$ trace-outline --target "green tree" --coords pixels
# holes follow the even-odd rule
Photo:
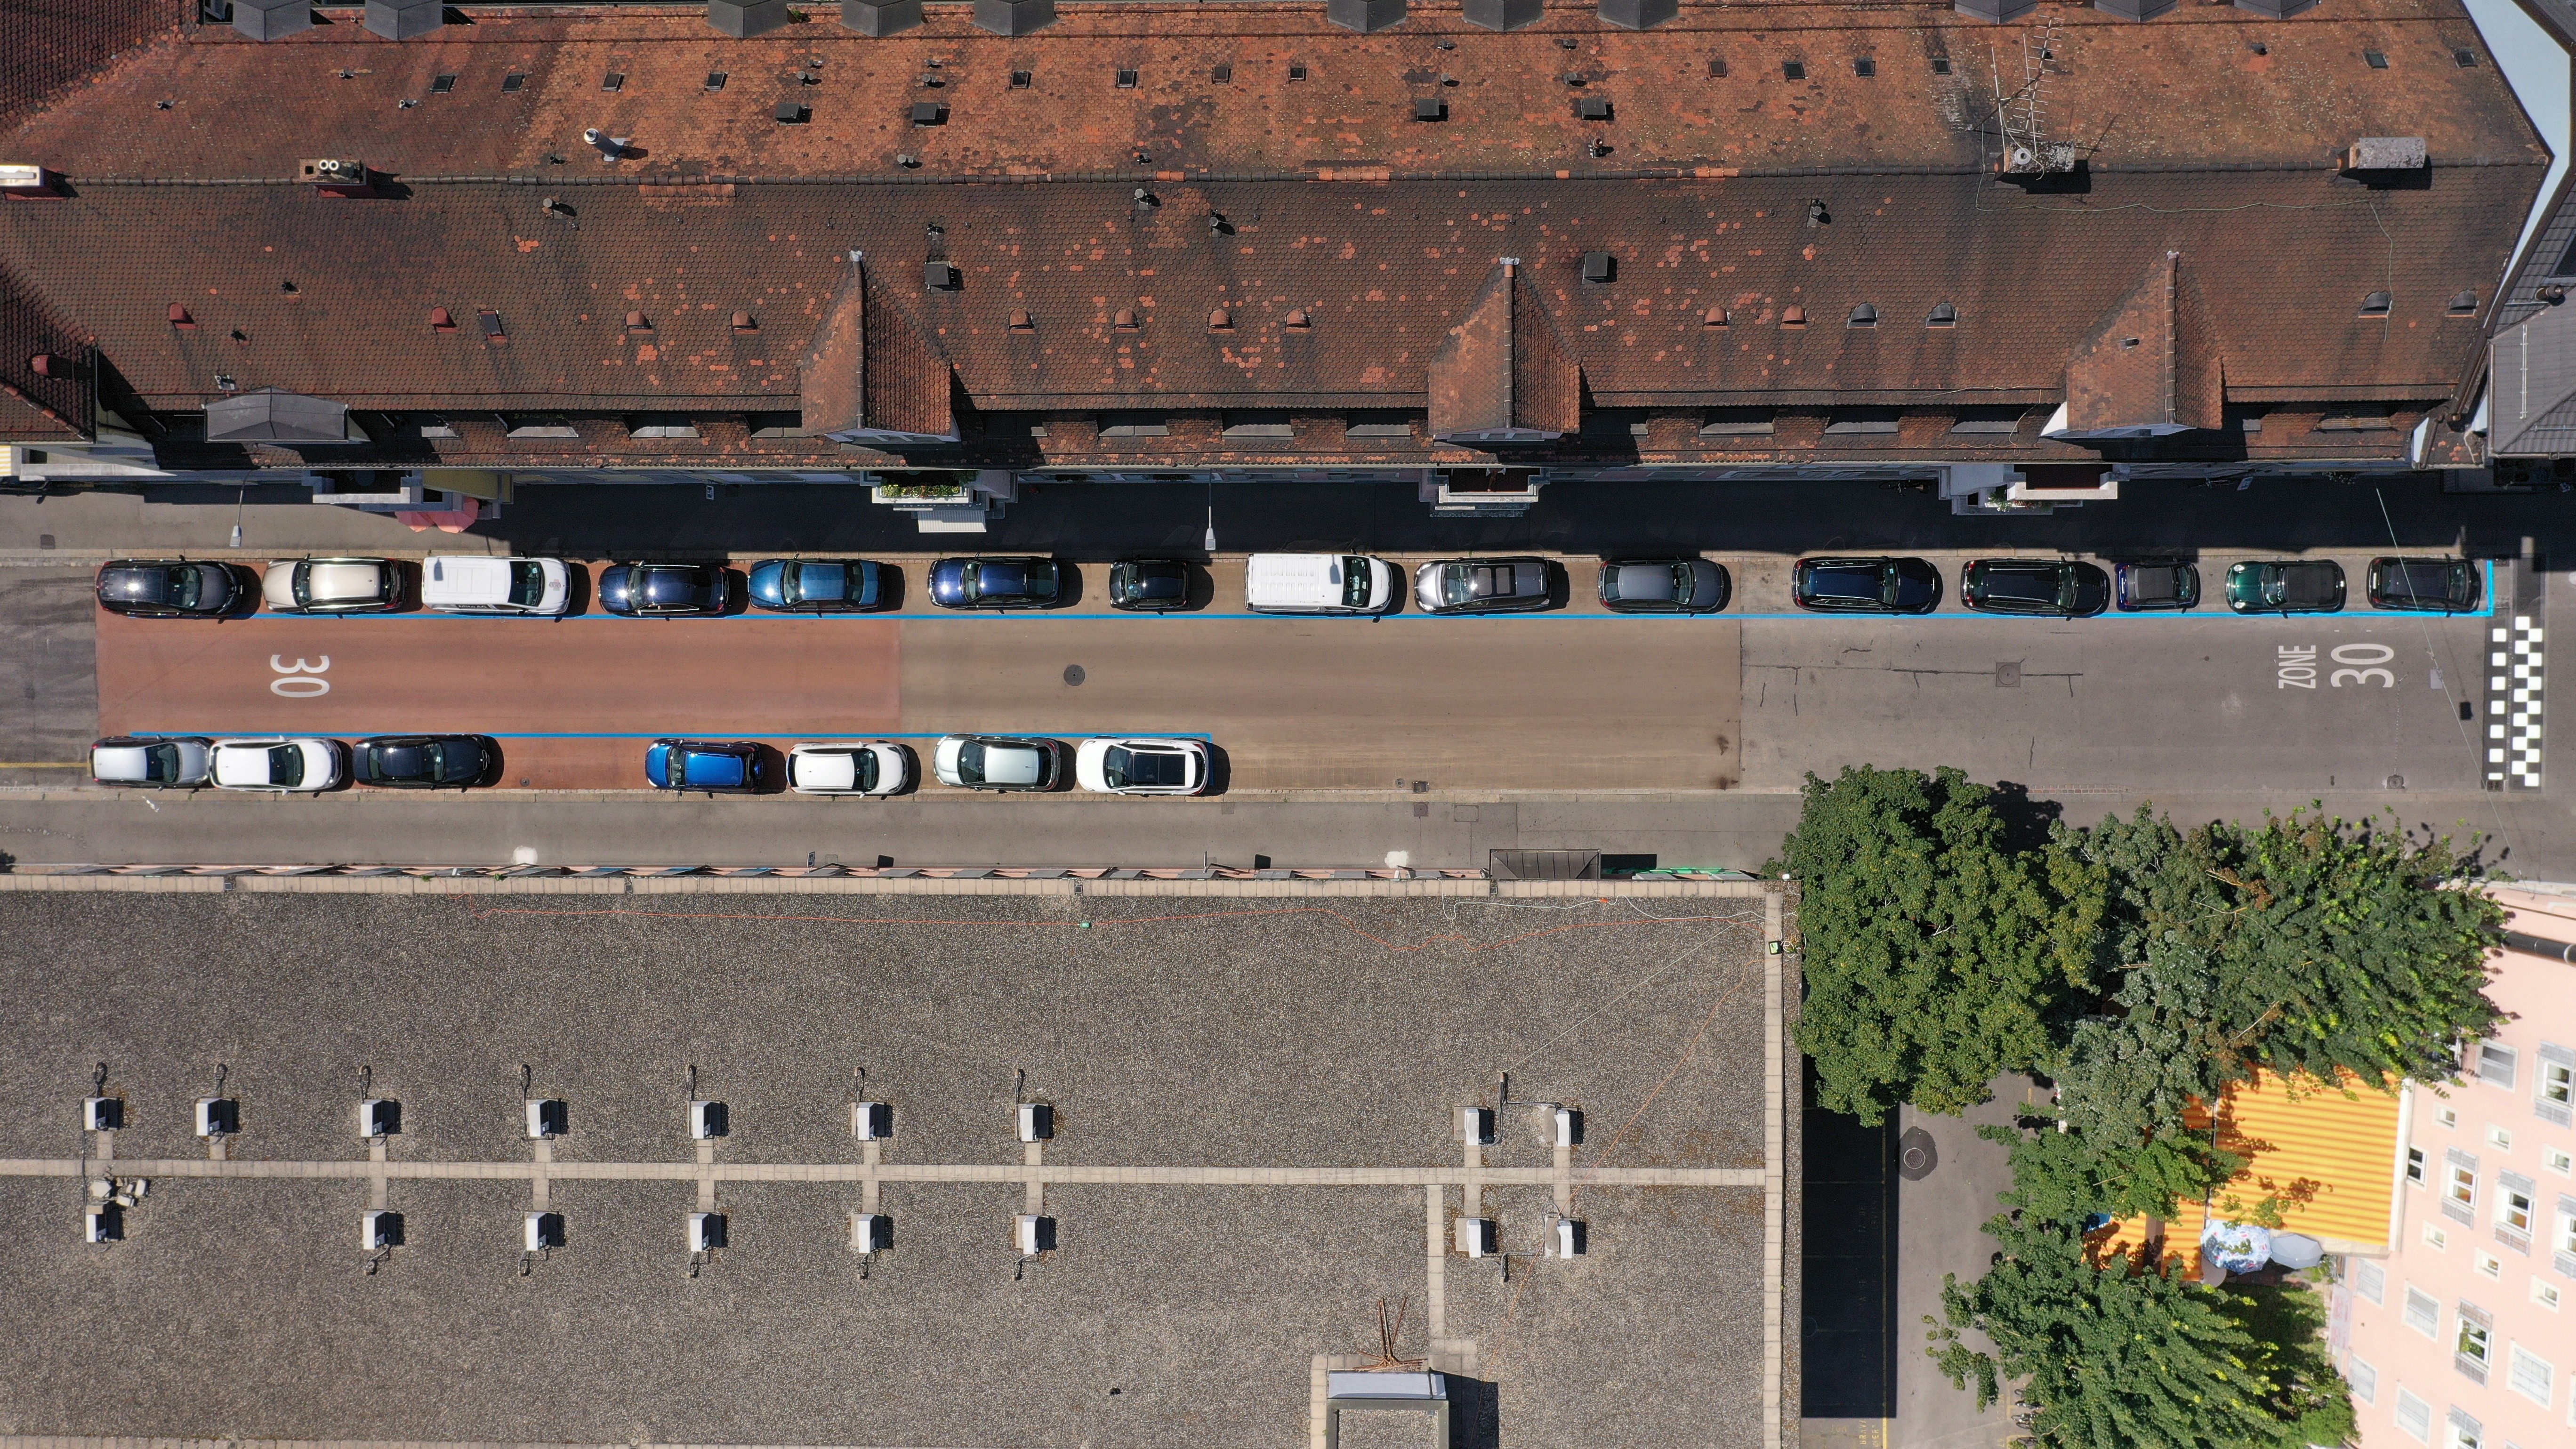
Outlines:
[[[1946,767],[1934,773],[1847,767],[1836,780],[1807,776],[1802,820],[1769,870],[1799,881],[1807,992],[1797,1033],[1799,1044],[1817,1063],[1820,1104],[1875,1124],[1899,1102],[1953,1114],[1985,1099],[1994,1076],[2052,1061],[2070,1010],[2091,992],[2109,873],[2058,842],[2026,853],[2008,849],[1991,790]]]
[[[2110,874],[2108,925],[2113,954],[2149,983],[2128,1007],[2172,1001],[2198,1024],[2188,1033],[2192,1049],[2211,1058],[2179,1074],[2240,1080],[2258,1066],[2332,1082],[2342,1069],[2375,1084],[2390,1074],[2434,1082],[2452,1075],[2455,1041],[2489,1031],[2498,1015],[2483,995],[2486,953],[2498,943],[2504,911],[2473,886],[2483,873],[2474,842],[2461,851],[2446,837],[2422,839],[2297,810],[2253,828],[2221,821],[2185,832],[2141,809],[2135,817],[2059,834],[2059,842]]]

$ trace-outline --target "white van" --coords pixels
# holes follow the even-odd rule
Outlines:
[[[1246,603],[1251,610],[1262,613],[1375,615],[1392,610],[1400,596],[1400,575],[1385,559],[1357,555],[1265,553],[1250,555],[1246,565]]]
[[[568,567],[560,560],[461,554],[431,554],[423,562],[421,598],[424,607],[435,612],[487,615],[557,616],[564,614],[570,599]]]

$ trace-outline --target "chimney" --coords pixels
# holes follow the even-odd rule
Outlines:
[[[1677,17],[1679,0],[1599,0],[1597,15],[1603,23],[1630,30],[1646,30]]]
[[[39,165],[24,163],[0,163],[0,194],[10,198],[57,198],[63,195],[58,176]]]
[[[363,22],[366,29],[375,35],[392,40],[403,40],[434,32],[444,25],[445,0],[366,0]]]
[[[434,307],[429,314],[429,324],[433,331],[442,333],[458,331],[458,326],[450,310],[445,307]]]
[[[1052,24],[1056,18],[1053,0],[975,0],[973,22],[977,27],[993,33],[1015,37],[1033,33]]]
[[[168,308],[168,320],[173,327],[185,330],[193,330],[198,326],[188,309],[182,303],[172,302]]]
[[[1544,17],[1543,0],[1464,0],[1462,17],[1468,24],[1499,32],[1507,32],[1527,27]]]

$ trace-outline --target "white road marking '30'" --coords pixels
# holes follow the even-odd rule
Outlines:
[[[328,655],[319,656],[318,662],[299,658],[290,664],[274,653],[270,659],[270,666],[280,677],[271,680],[269,686],[272,693],[289,698],[316,698],[330,693],[331,681],[317,677],[329,669],[331,661]]]
[[[2394,672],[2382,666],[2394,659],[2395,651],[2386,645],[2362,643],[2335,646],[2327,657],[2336,665],[2349,666],[2331,670],[2327,675],[2328,687],[2375,684],[2387,689],[2395,686]],[[2313,645],[2276,645],[2276,688],[2316,689],[2319,672],[2318,648]]]

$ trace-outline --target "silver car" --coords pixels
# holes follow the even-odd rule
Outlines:
[[[1549,562],[1536,556],[1442,560],[1422,565],[1415,573],[1416,601],[1427,614],[1457,614],[1531,611],[1548,608],[1553,601],[1553,577]]]
[[[133,788],[199,788],[209,783],[212,741],[203,737],[111,737],[97,741],[92,747],[91,774],[99,785]]]
[[[1016,792],[1042,792],[1058,788],[1066,769],[1066,746],[1053,739],[950,734],[938,741],[934,754],[934,773],[943,784],[962,789]]]

